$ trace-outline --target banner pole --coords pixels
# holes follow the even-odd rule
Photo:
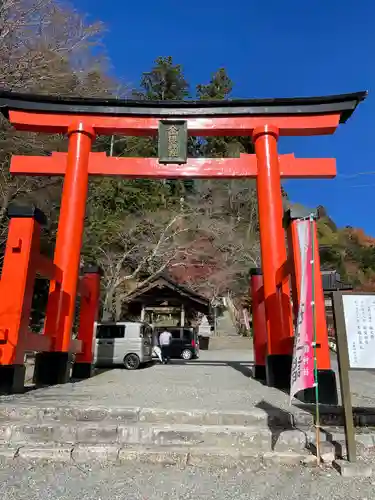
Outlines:
[[[310,228],[310,232],[312,255],[311,263],[312,281],[312,304],[313,330],[314,365],[314,382],[315,388],[316,410],[315,422],[316,436],[316,444],[317,462],[320,467],[321,462],[320,449],[320,419],[319,396],[318,371],[317,358],[317,330],[316,319],[315,296],[315,243],[314,220],[314,216],[310,214],[309,222]]]

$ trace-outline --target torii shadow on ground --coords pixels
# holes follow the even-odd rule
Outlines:
[[[295,430],[297,429],[294,422],[294,417],[292,413],[277,407],[264,400],[262,400],[254,406],[260,409],[267,413],[267,421],[268,427],[271,432],[271,448],[273,452],[276,445],[282,433],[289,430]]]

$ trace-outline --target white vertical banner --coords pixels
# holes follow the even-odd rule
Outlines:
[[[295,394],[300,391],[309,388],[314,387],[314,351],[313,347],[314,327],[314,320],[313,297],[312,293],[313,287],[313,276],[312,272],[313,266],[312,237],[312,222],[309,220],[298,220],[296,223],[300,251],[301,265],[300,289],[298,315],[295,331],[291,377],[290,404]]]

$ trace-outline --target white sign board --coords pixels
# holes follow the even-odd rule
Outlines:
[[[348,346],[350,368],[365,369],[375,369],[375,295],[367,295],[343,294],[342,296],[345,322]]]

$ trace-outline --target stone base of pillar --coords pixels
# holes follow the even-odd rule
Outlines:
[[[268,355],[266,358],[266,382],[268,386],[273,387],[280,389],[290,389],[290,383],[292,360],[292,355]]]
[[[319,399],[319,403],[325,405],[338,405],[338,397],[336,377],[334,370],[318,370],[318,379]],[[303,391],[298,392],[295,396],[295,398],[304,403],[311,403],[315,404],[316,402],[315,388],[311,388]]]
[[[266,369],[265,365],[254,365],[253,370],[253,379],[265,381],[266,379]]]
[[[65,352],[45,352],[37,354],[35,360],[34,383],[38,386],[62,384],[68,382],[70,378],[70,370],[71,366],[69,353]]]
[[[26,369],[24,365],[2,365],[0,368],[0,392],[12,394],[17,393],[23,393],[24,389],[25,375]]]
[[[90,363],[74,363],[72,371],[72,379],[84,379],[91,378],[93,374],[93,365]]]

